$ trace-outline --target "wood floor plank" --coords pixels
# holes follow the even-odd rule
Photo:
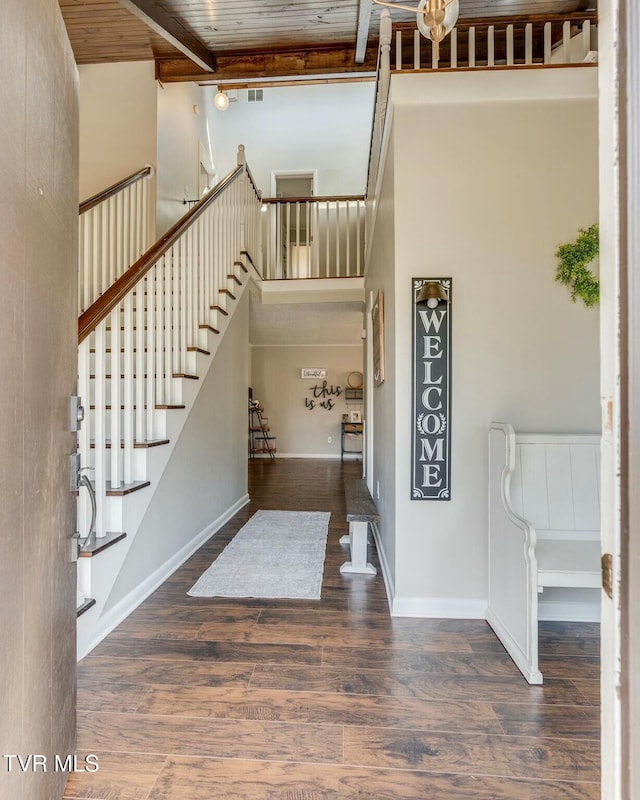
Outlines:
[[[506,733],[514,735],[571,738],[587,738],[599,741],[600,733],[600,713],[598,708],[593,706],[575,706],[549,705],[543,706],[518,703],[504,703],[491,705]]]
[[[385,648],[363,648],[357,647],[341,648],[324,646],[322,662],[323,666],[351,670],[360,668],[413,670],[425,673],[433,673],[459,675],[488,675],[518,677],[520,673],[508,655],[501,654],[454,652],[417,652],[400,647],[389,646]],[[455,649],[453,644],[449,639],[448,646],[450,651]]]
[[[97,757],[98,771],[90,773],[71,773],[65,791],[65,798],[76,800],[126,800],[147,800],[165,762],[164,756],[106,752],[90,749],[78,753],[80,763],[88,751]]]
[[[497,778],[480,775],[442,774],[403,770],[298,764],[288,764],[235,760],[169,758],[153,790],[153,800],[271,800],[451,800],[456,797],[465,800],[599,800],[599,787],[593,783],[559,782]]]
[[[599,656],[593,657],[573,656],[551,655],[543,652],[539,658],[539,667],[545,677],[595,680],[599,679],[600,673],[600,660]]]
[[[119,637],[110,637],[104,641],[93,651],[96,656],[106,656],[128,658],[139,656],[163,660],[181,660],[230,661],[238,663],[318,664],[321,660],[321,647],[301,645],[255,644],[243,642],[174,640],[166,639],[149,639],[124,635]]]
[[[590,705],[571,681],[562,679],[549,679],[541,686],[530,686],[520,677],[508,677],[429,674],[396,670],[341,670],[327,667],[279,666],[261,664],[256,666],[250,682],[251,688],[297,691],[309,691],[419,698],[430,700],[453,700],[472,701],[480,698],[487,702],[499,702],[503,701],[554,704]]]
[[[103,750],[131,753],[239,758],[301,762],[341,763],[343,751],[341,726],[313,724],[277,723],[259,720],[203,719],[103,712],[80,712],[78,716],[78,748],[83,751]]]
[[[78,679],[80,683],[85,680],[149,684],[208,686],[247,687],[254,669],[252,664],[239,664],[231,662],[168,661],[145,658],[115,658],[95,656],[91,655],[78,665]]]
[[[177,686],[173,687],[145,687],[137,708],[138,713],[226,719],[265,719],[276,721],[341,725],[370,725],[393,727],[409,726],[425,730],[449,730],[504,733],[497,714],[489,703],[448,701],[432,702],[411,698],[396,698],[336,695],[307,692],[275,692],[271,691]]]
[[[591,680],[575,679],[573,682],[582,696],[584,696],[588,702],[596,706],[600,706],[601,700],[601,693],[600,680]]]
[[[542,780],[580,780],[598,783],[600,776],[599,743],[584,739],[564,739],[560,747],[557,739],[436,732],[358,727],[348,727],[344,733],[344,763],[359,766],[373,766],[441,772],[455,772],[472,775],[478,773],[500,777],[526,778],[533,775]]]
[[[87,681],[79,678],[77,687],[78,707],[88,711],[110,711],[124,713],[134,713],[139,710],[144,698],[150,691],[150,687],[143,684],[131,684],[108,681]]]

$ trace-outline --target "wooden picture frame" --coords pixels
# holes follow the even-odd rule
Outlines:
[[[373,350],[373,378],[375,386],[379,386],[385,381],[385,363],[384,340],[384,295],[382,290],[379,290],[374,304],[372,310]]]

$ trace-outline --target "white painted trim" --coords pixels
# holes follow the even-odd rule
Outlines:
[[[381,567],[382,576],[383,576],[390,614],[393,615],[393,606],[395,591],[394,581],[390,570],[385,551],[381,544],[379,528],[377,523],[371,523],[371,527],[373,534],[377,552]]]
[[[341,454],[325,454],[303,453],[276,453],[276,458],[285,459],[318,459],[341,460]],[[345,460],[350,460],[361,461],[362,453],[345,453],[344,456]],[[261,457],[269,457],[267,454]]]
[[[506,650],[513,661],[529,684],[543,684],[543,677],[541,671],[537,669],[532,670],[530,660],[522,649],[512,636],[508,630],[490,608],[487,608],[486,616],[486,620]]]
[[[598,70],[596,66],[571,68],[563,66],[557,69],[520,69],[472,71],[419,73],[393,72],[391,79],[389,102],[393,105],[415,105],[479,103],[512,101],[519,102],[532,102],[538,100],[565,100],[598,97]]]
[[[538,606],[539,620],[544,621],[590,622],[600,622],[601,618],[601,606],[599,600],[588,602],[579,602],[545,601],[539,600]]]
[[[350,348],[359,347],[362,343],[361,339],[358,339],[358,341],[350,344],[337,343],[325,344],[283,344],[279,343],[269,344],[250,344],[250,347],[255,348],[321,348],[325,350],[333,348],[342,348],[346,347]]]
[[[487,600],[479,598],[452,598],[395,596],[392,609],[392,616],[405,617],[439,618],[456,619],[486,619],[487,609]]]
[[[238,512],[243,507],[250,502],[250,495],[246,494],[235,503],[215,520],[207,526],[168,560],[151,574],[139,585],[122,599],[97,621],[94,631],[94,635],[90,643],[83,652],[78,653],[78,661],[89,653],[187,560],[196,551]]]

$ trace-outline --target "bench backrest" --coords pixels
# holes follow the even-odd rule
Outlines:
[[[589,434],[555,435],[551,434],[516,434],[516,462],[511,484],[511,498],[514,511],[534,526],[540,538],[583,539],[598,539],[600,535],[600,436]]]

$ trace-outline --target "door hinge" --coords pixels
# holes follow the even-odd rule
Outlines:
[[[609,598],[612,599],[613,593],[613,559],[612,554],[607,553],[602,555],[601,561],[602,573],[602,583],[603,589]]]

